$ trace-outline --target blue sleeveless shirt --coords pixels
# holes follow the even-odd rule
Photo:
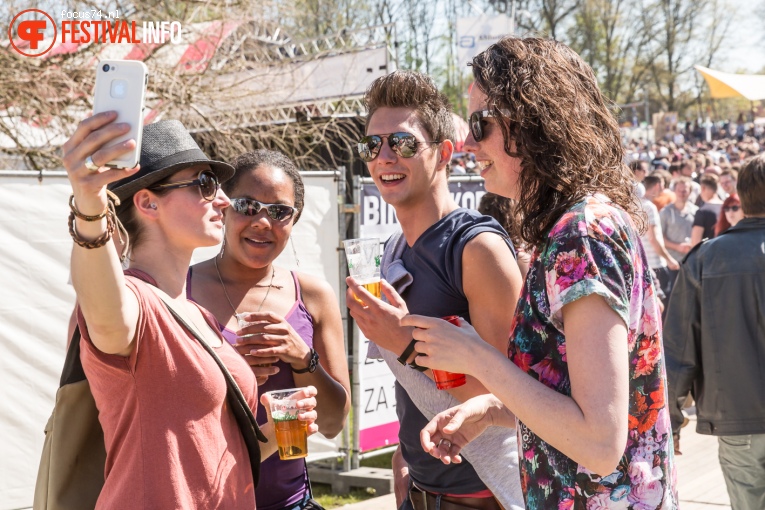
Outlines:
[[[470,322],[469,305],[463,289],[462,274],[462,256],[465,245],[482,232],[492,232],[504,237],[515,255],[505,231],[497,221],[476,211],[465,209],[458,209],[450,213],[426,230],[411,247],[406,246],[401,257],[402,263],[413,277],[413,282],[401,293],[410,313],[433,317],[458,315]],[[418,486],[431,492],[455,494],[471,494],[488,489],[467,460],[459,464],[444,465],[441,461],[424,452],[420,443],[419,433],[429,421],[418,409],[402,386],[396,381],[396,410],[400,424],[399,439],[402,454],[408,465],[411,478]]]

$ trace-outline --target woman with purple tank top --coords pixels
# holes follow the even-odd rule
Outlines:
[[[272,264],[289,243],[292,228],[299,218],[304,204],[304,186],[296,166],[280,152],[259,150],[239,156],[233,164],[237,171],[223,189],[233,204],[225,210],[225,238],[220,254],[189,269],[187,287],[189,296],[215,314],[225,337],[249,363],[257,379],[259,395],[272,390],[313,385],[318,389],[317,407],[319,431],[327,438],[335,437],[343,428],[350,406],[350,386],[340,312],[335,294],[327,282],[317,278],[278,267]],[[263,462],[256,497],[258,510],[305,509],[311,496],[304,459],[283,461],[274,455]],[[236,314],[252,324],[239,330]],[[261,405],[258,409],[258,422],[267,420],[265,410]]]

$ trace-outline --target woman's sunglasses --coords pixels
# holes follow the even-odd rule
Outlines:
[[[232,209],[238,213],[247,216],[256,216],[264,208],[268,216],[275,221],[285,221],[291,219],[297,211],[296,208],[283,204],[266,204],[253,199],[243,198],[232,198],[231,203]]]
[[[389,146],[395,154],[403,158],[411,158],[416,154],[418,145],[428,145],[442,143],[439,141],[418,141],[414,135],[406,132],[397,132],[392,134],[382,135],[368,135],[363,137],[357,144],[357,150],[361,159],[366,162],[371,162],[377,157],[382,146],[383,139],[387,138]]]
[[[492,110],[484,110],[478,111],[472,113],[469,118],[469,127],[472,136],[476,142],[480,142],[483,138],[485,134],[484,131],[485,119],[491,117],[497,117],[496,113]],[[510,113],[508,110],[501,110],[498,112],[508,117]]]
[[[740,210],[740,206],[736,205],[732,205],[734,206],[729,206],[723,207],[724,212],[737,212]]]
[[[195,186],[199,186],[200,192],[203,199],[207,201],[213,201],[217,195],[220,185],[217,176],[209,170],[202,170],[196,179],[160,184],[147,188],[149,191],[168,190]]]

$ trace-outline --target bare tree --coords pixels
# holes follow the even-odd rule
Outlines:
[[[661,49],[661,57],[655,60],[651,65],[651,72],[656,92],[666,106],[668,111],[675,111],[682,105],[677,102],[680,92],[680,80],[692,67],[698,56],[697,43],[702,33],[702,17],[709,4],[709,0],[658,0],[656,12],[657,16],[656,23],[659,29],[654,43]]]
[[[368,27],[375,24],[375,13],[373,9],[373,2],[366,0],[279,0],[278,21],[295,39],[310,39],[335,34],[344,29],[351,30]]]
[[[575,23],[568,31],[570,45],[576,51],[589,63],[598,77],[604,94],[615,102],[631,102],[634,98],[637,88],[645,79],[646,63],[652,61],[656,56],[650,45],[655,35],[650,26],[646,27],[641,16],[643,7],[638,0],[581,0],[574,16]]]
[[[545,32],[550,38],[558,40],[563,35],[564,29],[564,22],[575,12],[579,5],[580,0],[532,0],[529,5],[530,12],[538,12],[541,19],[541,30]]]

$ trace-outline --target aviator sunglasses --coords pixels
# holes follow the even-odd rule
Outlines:
[[[268,216],[275,221],[285,221],[291,219],[298,210],[294,207],[283,204],[266,204],[253,199],[245,198],[231,198],[231,208],[238,213],[247,216],[256,216],[264,208]]]
[[[483,138],[485,133],[484,134],[485,119],[488,118],[497,116],[496,112],[492,110],[480,110],[472,113],[469,118],[469,127],[472,136],[476,142],[480,142]],[[510,112],[507,110],[498,110],[503,115],[509,116]]]
[[[199,186],[200,191],[202,198],[206,201],[213,201],[215,198],[220,187],[220,184],[215,174],[209,170],[202,170],[196,179],[155,185],[146,189],[151,191],[168,190],[195,186]]]
[[[737,212],[740,210],[740,206],[736,205],[732,205],[734,206],[729,206],[723,207],[724,212]]]
[[[439,141],[418,141],[414,135],[406,132],[397,132],[392,134],[382,135],[368,135],[363,137],[357,144],[357,150],[361,159],[366,162],[371,162],[377,157],[382,146],[383,139],[387,137],[389,146],[395,154],[403,158],[411,158],[416,154],[418,145],[428,145],[442,143]]]

